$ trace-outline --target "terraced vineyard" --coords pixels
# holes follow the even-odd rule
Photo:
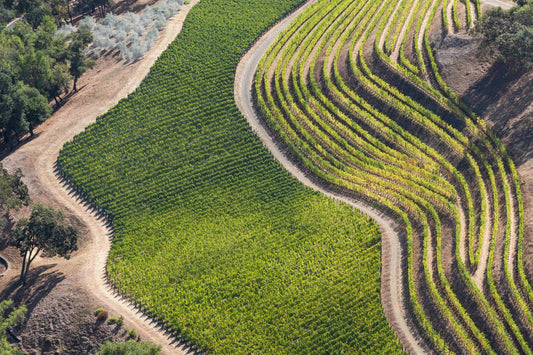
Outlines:
[[[377,353],[398,353],[402,350],[380,307],[380,234],[377,225],[368,217],[347,206],[328,199],[299,184],[271,156],[251,130],[235,105],[233,95],[234,72],[240,56],[267,27],[299,4],[300,0],[269,2],[258,0],[220,1],[202,0],[189,14],[179,37],[159,59],[139,88],[62,149],[58,162],[66,178],[78,187],[79,194],[97,204],[112,220],[115,232],[107,272],[118,291],[131,297],[143,310],[161,319],[179,335],[206,352],[229,354],[247,353],[296,354],[348,352]]]
[[[470,27],[480,12],[480,1],[412,0],[341,0],[337,1],[317,1],[288,28],[268,51],[259,66],[254,85],[257,109],[268,126],[299,164],[324,186],[377,205],[404,226],[406,303],[420,333],[436,352],[475,353],[533,353],[533,293],[523,267],[522,252],[524,214],[519,180],[513,161],[492,131],[461,102],[440,76],[430,40],[430,29],[434,26],[450,32]],[[401,336],[403,329],[394,329]]]

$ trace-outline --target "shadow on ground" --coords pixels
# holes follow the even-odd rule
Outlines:
[[[26,305],[28,310],[26,314],[26,319],[28,319],[41,300],[49,294],[65,277],[62,273],[56,270],[52,270],[57,264],[51,264],[34,267],[29,269],[26,285],[21,285],[18,277],[14,277],[13,279],[0,294],[0,299],[13,299],[16,305]]]

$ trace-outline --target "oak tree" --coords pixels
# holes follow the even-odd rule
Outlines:
[[[18,248],[23,259],[20,280],[23,285],[26,284],[27,275],[31,264],[35,258],[41,251],[45,252],[49,256],[60,256],[69,259],[72,251],[77,250],[78,231],[74,228],[63,224],[64,216],[62,212],[47,208],[39,204],[35,204],[32,209],[32,212],[29,218],[22,218],[17,222],[14,235],[13,245]]]

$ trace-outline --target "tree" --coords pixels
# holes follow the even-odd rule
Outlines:
[[[11,210],[18,210],[20,207],[28,205],[30,201],[27,187],[22,180],[23,175],[19,168],[14,174],[9,174],[7,170],[4,169],[1,163],[0,164],[0,231],[3,231],[11,218],[10,213]]]
[[[482,38],[480,50],[497,50],[501,59],[508,67],[511,71],[516,72],[529,69],[533,67],[533,0],[518,1],[518,5],[508,10],[503,10],[499,7],[487,11],[480,21],[476,23],[475,30]]]
[[[0,106],[6,107],[5,111],[0,115],[0,122],[1,126],[4,130],[4,141],[13,147],[11,136],[13,132],[18,140],[20,135],[29,131],[33,136],[33,125],[45,121],[51,114],[52,110],[48,103],[48,101],[36,88],[28,86],[20,81],[12,85],[7,81],[4,86],[0,87]]]
[[[73,88],[74,91],[77,91],[77,81],[85,71],[91,68],[95,65],[95,61],[87,57],[84,52],[85,48],[93,41],[93,37],[91,32],[87,30],[80,30],[71,35],[72,40],[68,48],[69,53],[70,57],[70,67],[69,69],[70,73],[74,79]]]
[[[517,23],[513,27],[513,31],[510,33],[505,33],[499,36],[496,41],[499,51],[503,57],[505,62],[512,68],[523,69],[529,69],[533,64],[533,26],[525,26]]]
[[[36,34],[34,42],[34,46],[35,50],[41,50],[45,51],[53,46],[54,36],[57,32],[57,27],[54,20],[50,15],[46,15],[43,19]]]
[[[34,125],[44,122],[51,115],[52,109],[48,103],[48,100],[35,88],[31,87],[27,85],[21,84],[19,89],[22,100],[24,118],[28,123],[28,128],[32,137],[34,135],[33,130]]]
[[[144,342],[140,343],[133,340],[129,340],[125,342],[114,342],[108,341],[104,344],[100,346],[100,355],[156,355],[160,354],[161,348],[162,346]]]
[[[0,354],[6,355],[23,354],[18,349],[14,348],[10,344],[7,339],[7,333],[11,327],[20,325],[24,320],[24,315],[27,310],[25,306],[23,306],[16,308],[12,308],[13,300],[5,300],[0,303]]]
[[[0,72],[0,125],[4,130],[4,140],[7,144],[7,133],[5,128],[7,124],[11,118],[12,113],[14,104],[13,99],[13,78],[11,74],[4,72]]]
[[[60,98],[61,94],[68,92],[72,80],[72,76],[70,75],[68,66],[66,64],[58,63],[52,69],[52,76],[49,87],[48,91],[49,97],[54,99],[57,106],[59,103],[58,98]]]
[[[72,227],[63,225],[64,214],[45,207],[37,203],[32,209],[30,219],[22,218],[17,222],[14,235],[13,245],[19,249],[20,253],[23,258],[23,262],[20,277],[21,284],[25,285],[28,272],[31,264],[39,253],[43,250],[49,256],[60,256],[69,259],[71,252],[77,250],[78,231]]]
[[[97,10],[99,10],[99,14],[101,17],[105,17],[105,11],[111,8],[111,6],[115,3],[111,0],[81,0],[77,2],[78,11],[83,12],[89,12],[93,13]]]
[[[47,87],[52,75],[50,62],[52,61],[49,56],[42,50],[34,50],[34,48],[30,48],[28,52],[20,56],[18,67],[18,76],[22,81],[28,85],[38,89],[41,94],[46,94]]]
[[[18,0],[17,3],[16,8],[18,12],[19,13],[23,14],[31,11],[38,7],[39,7],[39,2],[35,0]]]
[[[28,205],[30,201],[28,189],[22,180],[23,175],[20,169],[17,169],[14,174],[11,174],[6,170],[0,162],[0,209],[7,210],[15,209],[16,210],[23,206]]]

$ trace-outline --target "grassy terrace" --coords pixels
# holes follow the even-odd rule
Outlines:
[[[380,236],[378,227],[367,217],[348,207],[327,199],[303,187],[276,163],[252,132],[234,104],[233,93],[234,71],[240,56],[267,27],[303,1],[295,0],[272,2],[245,0],[226,2],[202,0],[190,13],[179,36],[159,59],[139,88],[63,148],[58,160],[65,174],[78,188],[81,194],[98,204],[113,220],[115,235],[108,266],[108,274],[118,290],[136,300],[143,308],[168,322],[179,334],[205,351],[224,354],[251,353],[398,353],[401,349],[383,314],[380,303]]]

